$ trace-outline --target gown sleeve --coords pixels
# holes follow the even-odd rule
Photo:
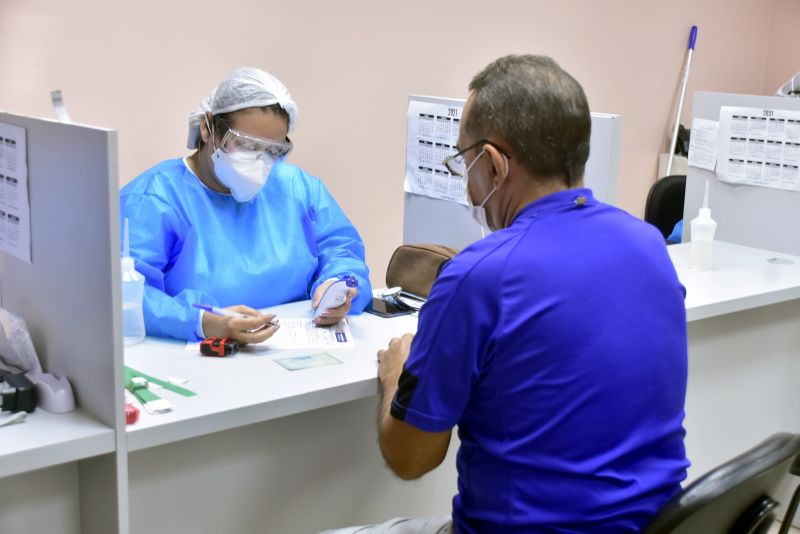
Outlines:
[[[311,189],[311,202],[309,213],[316,242],[319,264],[310,292],[312,299],[318,286],[328,279],[344,275],[354,276],[358,282],[358,293],[351,306],[351,313],[358,314],[371,302],[372,291],[369,279],[369,271],[365,262],[365,250],[363,242],[359,234],[330,193],[320,181],[313,179]]]
[[[185,238],[185,226],[178,217],[174,208],[157,196],[148,194],[127,194],[123,191],[120,208],[121,222],[127,217],[129,221],[130,252],[135,262],[135,269],[146,278],[143,307],[146,335],[191,340],[197,338],[200,311],[192,305],[198,303],[217,305],[216,300],[209,294],[193,289],[184,289],[174,296],[168,295],[165,291],[164,274],[168,269],[182,246]]]

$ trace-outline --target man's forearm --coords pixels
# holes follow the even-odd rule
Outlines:
[[[426,432],[404,422],[396,419],[390,413],[391,407],[398,385],[400,370],[391,378],[381,379],[381,397],[377,423],[378,431],[378,440],[381,453],[389,468],[399,477],[405,480],[413,480],[418,478],[437,467],[445,457],[449,445],[451,430],[440,432]]]
[[[381,377],[380,386],[380,402],[378,414],[378,430],[381,431],[381,423],[385,417],[389,416],[392,402],[398,387],[399,374],[395,376],[393,373],[393,378],[387,378]]]
[[[378,376],[380,384],[380,401],[377,420],[379,446],[386,463],[397,476],[406,480],[417,479],[440,464],[446,454],[451,434],[451,429],[444,432],[426,432],[391,416],[391,406],[399,386],[399,381],[409,354],[413,335],[407,334],[400,339],[392,339],[387,350],[378,352],[379,364]]]

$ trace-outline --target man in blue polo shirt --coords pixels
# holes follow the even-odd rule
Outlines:
[[[379,375],[383,396],[378,420],[380,448],[390,468],[403,479],[416,479],[436,467],[445,456],[453,427],[457,427],[461,444],[457,456],[458,486],[451,516],[421,520],[396,520],[356,532],[426,532],[491,533],[638,532],[679,489],[687,469],[682,426],[687,376],[687,342],[684,294],[658,230],[623,211],[595,200],[590,190],[580,187],[589,149],[590,113],[581,85],[548,57],[511,55],[493,62],[473,79],[464,112],[458,146],[460,153],[446,162],[452,173],[463,175],[474,218],[496,231],[465,249],[446,265],[420,313],[417,334],[393,340],[380,355]]]

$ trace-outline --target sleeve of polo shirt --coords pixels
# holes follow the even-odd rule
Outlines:
[[[487,355],[491,350],[493,332],[498,322],[498,282],[489,269],[476,268],[474,263],[457,259],[451,261],[439,276],[427,301],[420,311],[418,330],[413,341],[409,357],[403,369],[390,412],[394,417],[427,432],[441,432],[453,428],[459,421],[469,401],[473,387],[482,372]]]

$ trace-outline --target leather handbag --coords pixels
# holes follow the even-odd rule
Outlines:
[[[387,267],[386,278],[387,287],[399,286],[406,292],[425,298],[429,296],[433,283],[446,262],[455,256],[460,251],[449,247],[433,244],[410,244],[398,247],[393,254]]]

